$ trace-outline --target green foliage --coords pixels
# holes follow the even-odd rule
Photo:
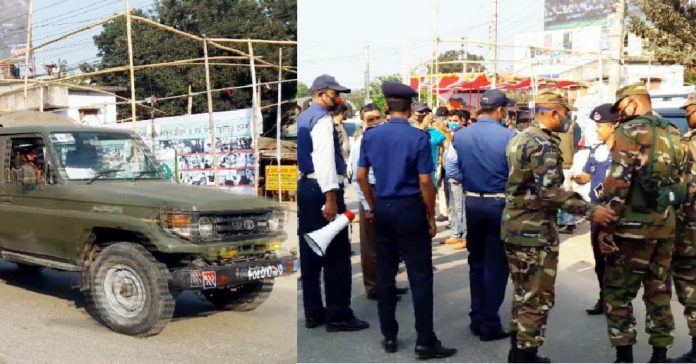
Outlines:
[[[696,85],[696,67],[692,69],[686,68],[685,67],[684,74],[684,83],[690,85]]]
[[[238,38],[296,40],[296,0],[161,0],[149,16],[138,10],[133,13],[186,32],[212,38]],[[204,57],[203,44],[139,22],[132,21],[134,65],[141,65]],[[158,98],[186,94],[190,85],[193,92],[206,91],[204,66],[177,66],[147,69],[136,72],[136,98],[141,99],[154,95]],[[94,37],[101,59],[93,68],[100,69],[126,65],[128,58],[125,19],[117,19],[105,25],[103,31]],[[251,76],[248,66],[228,66],[210,65],[211,89],[251,85]],[[213,93],[214,111],[223,111],[251,107],[252,88],[246,88]],[[158,101],[157,108],[165,112],[162,116],[181,115],[187,112],[187,98]],[[121,72],[96,77],[92,79],[96,84],[129,87],[129,72]],[[277,63],[279,48],[274,45],[254,44],[254,53],[270,63]],[[257,82],[277,81],[278,69],[257,67]],[[277,99],[277,86],[261,86],[261,104],[275,103]],[[283,50],[283,65],[296,67],[296,47],[287,45]],[[192,113],[207,112],[207,97],[203,94],[192,98]],[[296,83],[282,83],[283,100],[294,99],[296,92]],[[210,57],[235,55],[209,45],[208,50]],[[268,125],[274,124],[276,108],[265,109],[264,119],[269,119]],[[128,105],[119,108],[119,119],[129,118],[130,114]],[[248,53],[248,46],[244,43],[230,43],[230,47]],[[211,61],[211,63],[229,63],[248,64],[247,60],[240,59],[232,61]],[[147,110],[139,109],[139,118],[150,118]],[[296,78],[296,73],[284,72],[283,79]],[[80,69],[89,70],[88,65],[82,65]],[[130,90],[123,95],[130,98]]]
[[[379,107],[383,113],[385,110],[385,98],[382,92],[381,86],[383,82],[387,81],[398,82],[402,82],[401,76],[397,74],[393,74],[391,75],[381,76],[377,78],[377,80],[370,82],[370,94],[372,101],[372,103]]]
[[[296,98],[308,97],[311,96],[311,93],[308,86],[302,82],[298,81],[297,84],[297,89]]]
[[[457,50],[449,50],[442,53],[438,57],[438,62],[443,62],[460,61],[464,58],[462,52]],[[463,71],[463,67],[461,63],[457,64],[447,64],[439,65],[438,69],[440,73],[460,73]],[[484,69],[483,65],[479,63],[466,63],[466,72],[472,72],[473,70]],[[466,55],[466,60],[471,61],[483,61],[484,57],[470,53]],[[434,69],[431,71],[430,65],[428,65],[428,72],[434,73]]]
[[[689,0],[633,0],[639,3],[642,11],[645,15],[645,19],[637,17],[631,17],[628,29],[648,41],[648,47],[654,54],[656,60],[662,63],[678,63],[690,67],[696,66],[696,16],[696,3]]]

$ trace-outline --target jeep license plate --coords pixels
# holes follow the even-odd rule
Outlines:
[[[275,265],[270,265],[256,266],[245,268],[237,268],[236,274],[239,279],[252,280],[256,280],[268,278],[273,278],[281,276],[284,271],[283,263]]]

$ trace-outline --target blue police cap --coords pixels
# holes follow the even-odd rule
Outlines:
[[[590,114],[590,119],[598,123],[613,123],[618,121],[619,115],[618,111],[613,111],[613,104],[605,103],[594,108]]]
[[[480,108],[487,110],[494,109],[503,106],[511,106],[515,104],[514,100],[509,99],[503,92],[497,89],[491,89],[493,90],[488,90],[481,95],[480,102]]]
[[[310,89],[314,92],[318,90],[325,89],[331,89],[339,93],[350,93],[351,91],[350,89],[340,85],[332,75],[324,74],[317,77],[313,82]]]
[[[395,82],[385,81],[382,85],[382,90],[385,98],[402,99],[411,99],[418,96],[418,93],[411,87],[401,83]]]
[[[412,109],[416,112],[430,112],[432,111],[428,106],[426,103],[420,103],[420,102],[414,104],[414,109]]]

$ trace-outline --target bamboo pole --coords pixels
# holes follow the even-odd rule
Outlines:
[[[213,158],[213,178],[214,186],[217,187],[218,177],[217,145],[216,140],[216,133],[213,112],[213,106],[210,76],[210,71],[208,59],[208,39],[204,37],[203,44],[205,63],[206,90],[207,96],[207,100],[209,128]]]
[[[191,89],[191,85],[188,85],[187,104],[187,114],[190,115],[192,114],[192,98]]]
[[[99,89],[99,88],[86,85],[80,85],[61,82],[57,80],[28,80],[33,85],[29,88],[31,89],[39,87],[43,87],[50,84],[84,90],[89,91],[93,91],[108,95],[113,96],[118,99],[124,100],[130,103],[130,99],[110,92]],[[15,88],[0,93],[0,97],[11,94],[21,91],[21,88]],[[16,83],[16,80],[4,80],[0,79],[0,84],[5,83]],[[138,104],[141,108],[150,109],[147,106]],[[155,109],[156,112],[164,113],[162,110]],[[57,109],[60,110],[65,110],[63,109]]]
[[[282,98],[282,83],[280,82],[282,79],[282,59],[283,49],[280,47],[279,52],[278,66],[279,64],[278,73],[278,88],[277,103],[278,101],[277,110],[277,116],[276,135],[277,161],[278,167],[277,171],[278,183],[278,194],[279,202],[282,202],[281,172],[281,119],[282,104],[281,106]]]
[[[259,173],[259,153],[258,151],[259,137],[257,129],[258,115],[257,115],[260,111],[258,108],[257,78],[255,66],[254,50],[252,42],[250,40],[247,42],[249,51],[250,69],[252,81],[252,129],[254,145],[255,165],[254,191],[254,195],[258,195]]]
[[[27,109],[28,107],[27,101],[28,95],[28,88],[29,71],[29,60],[31,51],[32,33],[32,26],[33,10],[34,0],[30,0],[29,5],[29,10],[27,24],[27,38],[25,46],[24,85],[24,108]]]
[[[213,42],[220,43],[247,43],[250,41],[253,43],[267,44],[288,45],[297,45],[298,43],[297,41],[287,40],[271,40],[249,39],[243,39],[221,38],[210,38],[209,40]]]
[[[131,126],[133,133],[137,132],[137,118],[136,107],[135,72],[133,58],[132,32],[131,15],[131,11],[129,5],[128,0],[124,0],[125,4],[126,12],[126,21],[127,41],[129,64],[131,96],[131,117],[132,121]]]

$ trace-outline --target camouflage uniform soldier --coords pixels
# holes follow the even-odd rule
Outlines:
[[[684,148],[687,153],[686,175],[687,191],[687,198],[678,216],[677,235],[672,265],[672,273],[677,295],[680,303],[684,306],[684,313],[687,322],[692,343],[691,351],[674,360],[680,362],[696,362],[696,91],[690,95],[682,109],[685,109],[687,122],[691,130],[683,138]]]
[[[545,327],[549,312],[554,303],[556,273],[558,261],[559,243],[556,218],[559,209],[578,215],[592,216],[593,220],[602,224],[609,222],[614,216],[609,208],[595,207],[584,201],[579,194],[563,190],[562,160],[559,145],[559,137],[552,132],[566,132],[570,125],[569,111],[576,110],[560,95],[551,91],[545,91],[538,95],[535,119],[529,127],[512,139],[507,148],[507,154],[510,171],[506,192],[506,204],[503,214],[501,236],[506,244],[506,252],[514,288],[512,310],[510,362],[550,362],[547,358],[537,356],[538,349],[544,342]]]
[[[605,279],[605,311],[610,339],[617,352],[617,362],[633,362],[632,347],[636,341],[632,303],[642,283],[645,291],[644,300],[646,307],[646,330],[650,337],[653,352],[650,362],[665,362],[667,349],[673,342],[674,323],[670,307],[671,292],[666,283],[670,271],[675,238],[675,206],[679,206],[686,193],[683,174],[686,161],[679,131],[665,120],[653,115],[648,91],[643,83],[636,83],[617,90],[617,101],[612,108],[620,111],[622,123],[615,131],[615,144],[612,150],[612,165],[604,185],[604,200],[606,205],[614,210],[620,220],[602,229],[599,236],[600,248],[607,255]]]

